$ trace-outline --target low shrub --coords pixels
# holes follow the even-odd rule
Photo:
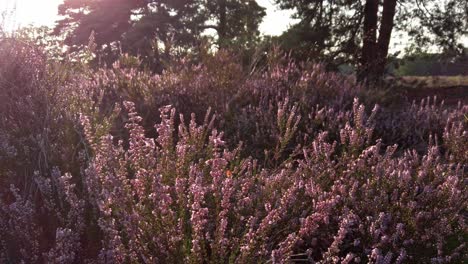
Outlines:
[[[200,64],[182,60],[160,76],[117,63],[111,68],[92,69],[75,61],[57,61],[49,59],[38,47],[10,42],[0,42],[0,57],[16,61],[0,67],[1,120],[0,125],[0,262],[11,263],[269,263],[307,262],[316,263],[457,263],[466,259],[466,209],[467,123],[464,117],[468,109],[467,105],[447,106],[429,98],[419,103],[394,102],[380,106],[370,103],[379,101],[351,78],[327,72],[319,65],[298,65],[284,57],[269,64],[263,71],[246,72],[229,53],[221,52],[206,59]]]

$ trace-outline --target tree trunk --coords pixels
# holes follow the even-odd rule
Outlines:
[[[396,8],[397,0],[384,0],[381,21],[379,29],[377,25],[378,21],[378,11],[379,5],[378,0],[367,0],[364,11],[364,33],[362,53],[361,64],[361,68],[358,76],[360,80],[369,84],[377,81],[384,75],[386,66],[389,47],[392,32],[394,25],[394,19],[396,12]],[[378,40],[376,36],[377,30],[379,30]]]
[[[376,60],[375,76],[379,77],[383,76],[385,72],[385,68],[387,63],[387,59],[390,41],[392,32],[394,25],[394,19],[396,12],[396,8],[397,0],[385,0],[383,4],[383,9],[381,21],[381,25],[379,31],[379,36],[377,45],[378,45],[377,51],[378,53],[376,57],[377,61]]]
[[[361,81],[364,81],[373,75],[372,72],[374,60],[376,56],[377,51],[376,46],[376,35],[377,31],[378,15],[379,0],[367,0],[364,9],[364,17],[363,40],[363,44],[361,58],[361,68],[358,76]]]
[[[218,30],[219,46],[221,47],[225,46],[226,42],[227,30],[227,13],[226,0],[218,0],[219,8],[219,21]]]

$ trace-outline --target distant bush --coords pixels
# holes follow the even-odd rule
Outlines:
[[[418,55],[410,56],[399,61],[401,65],[400,65],[396,71],[396,74],[400,76],[450,76],[467,75],[468,73],[467,67],[468,67],[468,55],[452,56],[444,54],[420,54]]]
[[[467,123],[464,119],[468,106],[448,107],[431,99],[418,103],[396,102],[390,107],[374,105],[388,99],[372,95],[351,78],[327,72],[319,65],[298,65],[284,56],[270,57],[264,70],[246,71],[235,56],[223,51],[205,57],[201,63],[186,61],[175,62],[164,74],[156,75],[138,68],[138,63],[125,64],[125,58],[111,67],[93,70],[75,60],[54,61],[49,58],[37,46],[6,41],[0,43],[0,59],[15,62],[0,65],[1,122],[0,127],[0,263],[222,263],[293,262],[348,263],[359,262],[382,263],[455,263],[466,259],[466,222],[467,194],[465,177],[468,158]]]

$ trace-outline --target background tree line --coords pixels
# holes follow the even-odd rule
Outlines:
[[[118,54],[125,53],[138,56],[147,66],[156,71],[164,70],[164,64],[176,56],[197,55],[207,46],[225,49],[232,49],[251,55],[253,50],[278,46],[292,54],[298,60],[311,60],[323,62],[331,68],[336,69],[339,65],[348,64],[357,68],[358,77],[362,80],[375,81],[385,73],[389,58],[397,54],[389,54],[392,39],[403,37],[406,43],[406,54],[420,54],[433,50],[451,57],[462,57],[466,50],[462,41],[468,37],[468,1],[452,0],[358,0],[274,0],[279,8],[295,11],[293,17],[299,21],[280,36],[276,37],[260,36],[259,26],[266,12],[255,0],[96,0],[92,1],[74,0],[65,0],[59,8],[59,13],[62,17],[57,23],[53,34],[63,36],[71,51],[82,49],[89,41],[89,36],[93,34],[97,54],[100,59],[108,63],[116,60]]]

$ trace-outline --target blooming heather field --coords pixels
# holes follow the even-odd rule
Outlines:
[[[175,62],[163,75],[154,75],[130,65],[128,56],[110,68],[93,69],[73,58],[55,62],[39,48],[31,44],[3,39],[0,48],[0,263],[463,263],[467,258],[467,227],[468,105],[462,103],[445,105],[441,98],[429,98],[415,102],[391,90],[362,87],[352,78],[326,72],[320,65],[296,64],[284,56],[268,58],[261,70],[248,71],[232,56],[223,52],[206,56],[200,64],[187,61]]]

